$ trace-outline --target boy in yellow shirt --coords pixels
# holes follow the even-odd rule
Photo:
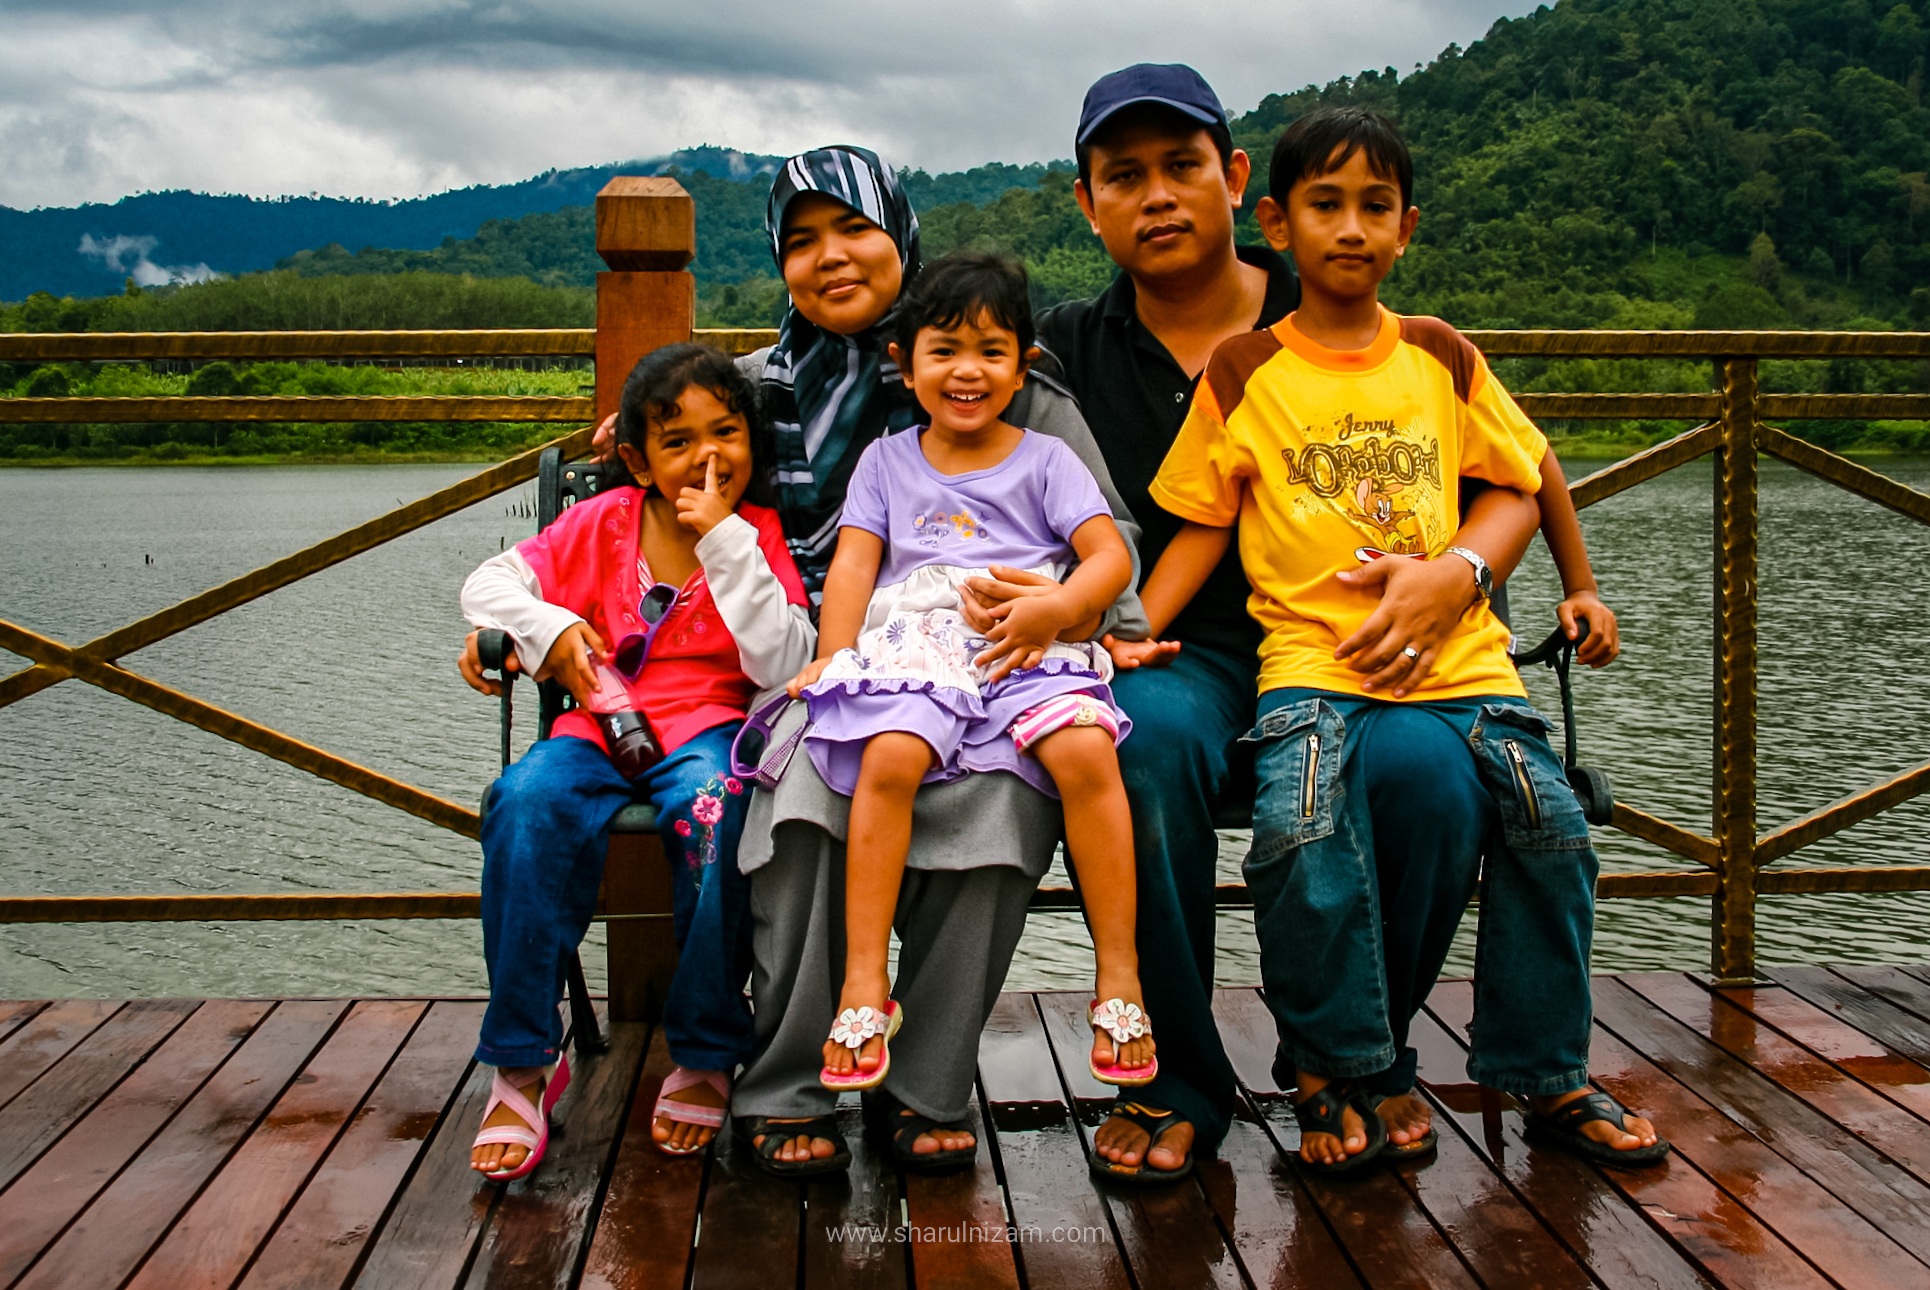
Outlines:
[[[1191,597],[1238,532],[1253,614],[1267,633],[1261,648],[1255,835],[1247,866],[1267,999],[1281,1037],[1277,1076],[1295,1088],[1304,1162],[1321,1171],[1354,1170],[1380,1155],[1417,1156],[1436,1143],[1405,1036],[1479,878],[1482,895],[1470,1076],[1527,1100],[1537,1137],[1621,1166],[1660,1159],[1669,1148],[1648,1123],[1585,1084],[1591,1009],[1587,978],[1596,863],[1580,807],[1506,654],[1508,633],[1486,603],[1495,579],[1511,571],[1532,531],[1547,445],[1463,336],[1438,319],[1400,317],[1379,306],[1376,290],[1416,228],[1411,160],[1397,129],[1379,114],[1348,107],[1303,116],[1279,140],[1259,217],[1270,242],[1293,255],[1303,288],[1300,308],[1278,324],[1222,343],[1207,366],[1187,420],[1150,490],[1158,504],[1187,521],[1141,591],[1155,637]],[[1387,602],[1418,587],[1450,583],[1464,592],[1460,618],[1426,623],[1406,642],[1383,640]],[[1462,521],[1458,482],[1464,474],[1495,486]],[[1150,641],[1115,648],[1121,666],[1154,661],[1169,647]]]

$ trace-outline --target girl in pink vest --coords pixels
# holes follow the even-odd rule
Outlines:
[[[571,507],[543,532],[479,566],[462,588],[462,611],[473,626],[506,630],[525,671],[563,683],[579,704],[492,785],[485,799],[482,836],[484,952],[492,988],[476,1058],[498,1069],[471,1166],[493,1179],[519,1178],[537,1166],[548,1138],[547,1117],[569,1079],[558,1006],[567,958],[588,930],[614,815],[632,799],[651,801],[672,873],[679,964],[665,1003],[664,1030],[676,1069],[664,1083],[653,1133],[660,1149],[674,1155],[701,1152],[724,1120],[733,1072],[750,1054],[753,1023],[742,991],[750,970],[748,883],[735,863],[749,789],[730,774],[730,747],[756,692],[788,681],[816,652],[807,597],[774,511],[744,499],[762,493],[768,470],[768,434],[753,387],[727,356],[704,345],[678,343],[644,357],[625,383],[617,429],[618,453],[635,480]],[[650,766],[622,738],[614,759],[593,712],[616,706],[644,713],[664,756]],[[472,686],[491,694],[498,687],[480,674],[472,634],[461,668]]]

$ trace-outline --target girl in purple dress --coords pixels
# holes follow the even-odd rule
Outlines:
[[[1088,636],[1131,578],[1131,560],[1093,476],[1064,444],[1000,420],[1036,352],[1024,269],[997,256],[961,252],[928,267],[902,301],[892,356],[931,422],[867,446],[847,485],[837,548],[824,587],[818,659],[792,680],[789,693],[806,701],[812,722],[804,743],[826,784],[852,798],[846,864],[846,955],[839,1015],[824,1048],[823,1085],[837,1089],[871,1089],[889,1073],[889,1040],[905,1019],[890,995],[887,948],[910,840],[913,798],[920,784],[984,772],[1010,772],[1063,801],[1068,856],[1079,877],[1098,962],[1091,1070],[1106,1083],[1149,1083],[1158,1069],[1136,969],[1133,831],[1115,750],[1130,725],[1111,700],[1109,654]],[[959,586],[994,565],[1028,569],[1063,582],[1002,606],[989,633],[974,632],[961,613]]]

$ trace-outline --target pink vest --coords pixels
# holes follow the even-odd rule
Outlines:
[[[544,600],[582,616],[612,650],[626,635],[643,630],[637,612],[642,590],[638,577],[639,537],[644,494],[636,487],[621,487],[572,506],[540,534],[518,544],[518,550],[537,575]],[[627,688],[638,708],[649,716],[666,752],[719,724],[742,719],[757,688],[743,672],[737,646],[716,606],[701,566],[681,589],[677,602],[660,624],[644,669]],[[745,501],[736,512],[757,529],[759,546],[792,605],[808,605],[807,593],[785,544],[777,513]],[[596,723],[583,711],[570,711],[558,720],[551,733],[583,738],[605,747]]]

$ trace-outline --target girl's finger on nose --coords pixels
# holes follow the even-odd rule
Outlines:
[[[705,482],[703,491],[710,494],[717,493],[716,474],[717,457],[713,456],[707,460]]]

